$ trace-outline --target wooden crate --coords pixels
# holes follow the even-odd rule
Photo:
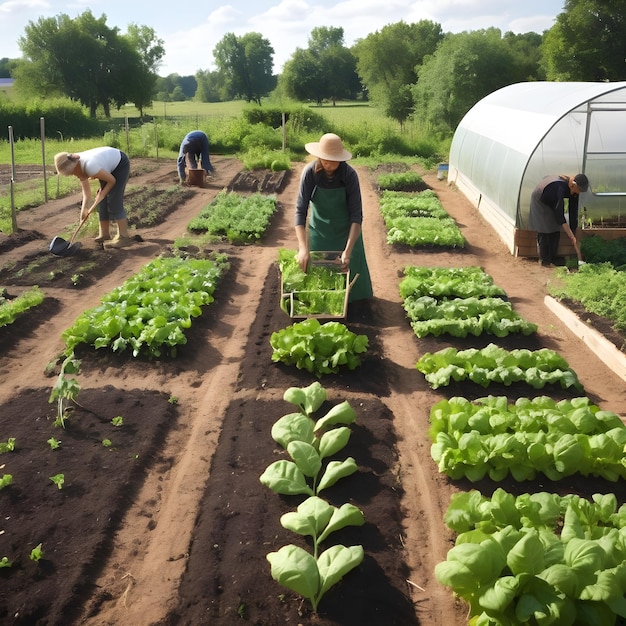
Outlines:
[[[537,232],[533,230],[519,229],[516,228],[514,232],[514,256],[538,258],[537,239]],[[576,256],[576,251],[569,238],[563,230],[560,234],[560,240],[557,254],[564,257],[569,256]],[[577,235],[578,240],[580,240],[580,231]]]
[[[337,259],[341,257],[341,252],[333,251],[317,251],[311,253],[311,264],[317,266],[324,266],[336,269],[337,273],[342,275],[343,279],[343,288],[339,290],[313,291],[297,291],[285,292],[283,284],[283,278],[281,273],[281,308],[286,311],[290,318],[297,320],[302,320],[310,318],[314,318],[327,321],[336,320],[344,320],[347,316],[348,301],[351,288],[358,277],[358,274],[351,278],[349,269],[347,272],[341,272]],[[339,312],[332,312],[330,311],[304,315],[297,312],[297,303],[308,299],[306,294],[319,293],[336,293],[345,291],[343,302],[343,309]]]

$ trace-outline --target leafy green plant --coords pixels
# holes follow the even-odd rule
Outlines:
[[[438,300],[429,296],[413,297],[409,296],[403,300],[403,307],[411,323],[411,327],[418,338],[429,335],[438,336],[446,334],[456,337],[477,336],[484,334],[491,334],[501,338],[513,333],[528,335],[537,332],[537,325],[527,321],[514,311],[510,302],[497,298],[456,298],[448,300]]]
[[[392,245],[401,244],[413,247],[420,246],[465,247],[465,240],[456,223],[444,209],[435,193],[431,189],[415,194],[400,192],[384,192],[381,197],[380,208],[387,230],[387,242]]]
[[[10,474],[3,474],[0,478],[0,490],[12,484],[13,476]]]
[[[614,322],[616,328],[622,331],[626,331],[626,272],[617,270],[609,263],[596,264],[588,263],[579,267],[578,272],[569,272],[564,268],[558,268],[556,273],[558,281],[548,283],[548,290],[553,297],[560,299],[570,299],[582,304],[587,311],[604,317]]]
[[[66,374],[77,374],[80,370],[80,361],[75,358],[73,351],[63,361],[56,383],[51,392],[49,399],[49,403],[57,402],[57,411],[56,418],[54,422],[55,426],[65,427],[65,420],[67,416],[68,405],[69,401],[74,401],[80,391],[80,386],[78,382],[75,378],[68,378]]]
[[[0,327],[6,326],[11,324],[21,315],[30,309],[41,304],[44,299],[44,295],[39,287],[34,286],[19,296],[12,299],[4,297],[0,303]]]
[[[303,494],[312,496],[333,485],[342,478],[350,475],[359,470],[352,456],[343,461],[329,461],[324,469],[323,460],[339,452],[348,442],[351,431],[346,427],[356,419],[356,414],[348,402],[344,401],[331,409],[321,419],[315,421],[304,413],[291,413],[280,418],[272,427],[272,438],[288,452],[291,460],[284,459],[276,461],[266,468],[260,479],[262,483],[277,493],[285,495],[294,495]]]
[[[313,315],[335,317],[343,317],[345,308],[348,274],[339,271],[339,266],[333,260],[317,263],[316,260],[323,261],[323,255],[319,253],[312,253],[313,261],[305,273],[297,263],[295,250],[280,249],[278,263],[281,274],[282,291],[281,306],[284,312],[293,317],[306,317]]]
[[[267,558],[271,565],[271,573],[273,578],[283,586],[294,591],[311,602],[312,608],[316,613],[320,601],[325,593],[336,584],[350,571],[356,567],[363,561],[364,553],[362,546],[353,546],[333,545],[325,551],[316,559],[304,549],[290,543],[276,551],[268,554]]]
[[[207,232],[217,237],[226,239],[231,243],[250,243],[259,240],[268,228],[271,217],[276,210],[276,197],[258,193],[248,196],[244,196],[223,189],[208,206],[203,209],[188,225],[188,229],[193,232]]]
[[[345,366],[352,371],[361,365],[361,356],[367,349],[370,341],[366,335],[358,335],[349,330],[344,324],[336,321],[330,321],[322,324],[314,317],[294,324],[271,334],[270,343],[273,349],[272,362],[281,362],[287,365],[294,365],[299,369],[305,369],[309,372],[315,374],[318,378],[325,374],[338,373],[341,366]]]
[[[60,473],[50,477],[50,479],[57,487],[60,491],[63,487],[64,483],[64,473]]]
[[[102,444],[103,446],[108,448],[112,446],[113,445],[111,440],[107,438],[106,438],[102,440]]]
[[[281,526],[302,536],[310,537],[313,544],[313,554],[294,544],[289,544],[267,555],[273,578],[283,586],[294,591],[310,601],[315,613],[323,595],[347,573],[362,562],[364,555],[363,546],[334,545],[320,554],[320,545],[330,534],[347,526],[360,526],[364,524],[363,513],[354,505],[347,503],[339,507],[331,505],[316,495],[323,489],[332,485],[340,478],[354,473],[358,469],[352,457],[343,462],[330,461],[323,472],[322,460],[337,453],[347,444],[350,434],[347,424],[352,424],[357,416],[346,400],[336,405],[317,421],[313,416],[327,400],[326,390],[317,381],[305,388],[290,387],[282,397],[299,408],[301,412],[286,414],[272,426],[272,437],[291,455],[292,461],[278,461],[271,464],[260,477],[260,481],[277,493],[295,495],[304,493],[310,496],[293,511],[281,516]]]
[[[429,296],[438,299],[480,297],[505,297],[506,293],[503,289],[494,283],[493,278],[481,268],[477,266],[456,267],[450,268],[419,266],[405,266],[404,275],[399,286],[400,295],[404,299],[411,297]]]
[[[382,174],[377,177],[377,182],[381,190],[396,190],[398,191],[416,189],[424,185],[423,179],[417,172],[411,171],[406,171],[404,172],[399,172]]]
[[[58,440],[53,437],[52,437],[47,440],[47,442],[52,450],[55,450],[61,447],[61,441]]]
[[[452,218],[414,217],[397,217],[386,220],[387,234],[387,242],[392,245],[401,244],[412,247],[423,246],[448,247],[456,247],[461,248],[465,247],[466,241],[456,223]]]
[[[123,417],[121,416],[116,416],[112,418],[111,422],[114,426],[118,427],[123,425],[124,421]]]
[[[617,414],[601,410],[586,397],[556,401],[546,396],[531,398],[520,398],[511,405],[506,397],[489,396],[472,401],[459,397],[441,400],[431,408],[430,419],[431,455],[439,470],[455,480],[465,477],[474,482],[487,476],[498,482],[511,474],[516,481],[531,480],[542,474],[554,481],[577,474],[584,476],[597,476],[614,482],[626,478],[626,467],[623,462],[626,445],[626,427]]]
[[[5,556],[3,556],[0,560],[0,568],[8,568],[12,567],[12,562]]]
[[[192,325],[192,318],[202,315],[202,307],[212,303],[217,283],[229,266],[225,254],[215,254],[210,259],[172,258],[157,258],[145,266],[136,274],[104,297],[100,305],[81,314],[71,327],[62,333],[69,354],[79,344],[84,343],[97,349],[107,347],[116,352],[131,349],[134,357],[145,354],[151,357],[160,357],[164,352],[175,357],[177,346],[187,342],[184,331]]]
[[[523,349],[516,349],[509,351],[494,344],[490,344],[482,349],[457,350],[453,347],[445,348],[434,353],[427,352],[417,362],[416,367],[425,377],[433,389],[450,384],[451,380],[458,382],[468,380],[486,388],[492,383],[501,383],[508,386],[516,382],[523,382],[538,390],[548,384],[559,384],[562,389],[573,388],[579,390],[584,389],[576,374],[559,354],[552,350],[546,348],[534,351]]]
[[[42,548],[42,543],[39,543],[36,547],[31,550],[29,558],[33,561],[38,562],[43,558],[44,554]]]
[[[10,452],[15,450],[15,443],[16,439],[12,437],[9,437],[7,441],[8,442],[0,442],[0,453]]]
[[[474,490],[453,495],[445,517],[447,526],[460,533],[446,560],[435,567],[435,578],[469,603],[470,625],[504,624],[511,626],[534,624],[556,624],[560,626],[616,624],[616,617],[625,614],[623,600],[626,589],[623,535],[626,524],[626,507],[618,509],[615,494],[595,494],[591,502],[573,494],[564,496],[543,492],[514,496],[498,488],[489,499]]]
[[[385,220],[400,217],[424,217],[445,218],[449,217],[435,191],[429,189],[418,193],[410,193],[398,191],[383,191],[379,201],[380,210]]]

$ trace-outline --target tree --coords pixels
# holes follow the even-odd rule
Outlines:
[[[545,33],[543,47],[543,66],[548,79],[559,81],[620,81],[626,79],[626,17],[623,0],[566,0],[563,12],[558,15],[554,26]]]
[[[250,32],[240,37],[228,32],[216,46],[213,52],[218,70],[224,77],[228,92],[230,98],[242,97],[248,102],[254,102],[260,105],[262,97],[268,95],[274,87],[276,82],[273,72],[273,58],[274,51],[268,40],[263,38],[259,33]]]
[[[63,94],[89,108],[91,116],[95,117],[99,106],[103,107],[105,115],[110,116],[110,105],[120,106],[129,101],[133,102],[141,109],[151,98],[156,76],[155,71],[163,53],[162,45],[155,38],[152,29],[132,26],[127,37],[119,35],[118,28],[109,28],[106,24],[106,15],[96,19],[89,10],[73,20],[63,13],[55,18],[40,18],[36,23],[29,22],[22,37],[17,41],[26,58],[15,70],[16,83],[24,91],[40,95]]]
[[[347,99],[354,100],[363,89],[356,71],[356,60],[353,54],[344,44],[344,30],[340,27],[316,27],[311,32],[306,50],[297,50],[293,57],[287,73],[281,76],[286,93],[301,100],[313,100],[320,104],[325,100],[332,100],[333,104],[339,99]],[[303,87],[307,90],[302,94]]]
[[[291,58],[284,66],[280,79],[281,87],[285,94],[298,100],[311,100],[321,104],[324,99],[335,101],[342,98],[354,99],[362,88],[356,70],[356,61],[353,55],[344,45],[344,32],[342,27],[316,27],[311,32],[306,50],[298,48]]]
[[[509,45],[502,39],[500,30],[495,28],[455,34],[447,34],[435,53],[426,59],[419,71],[419,79],[413,90],[416,118],[434,127],[448,132],[454,129],[468,110],[479,100],[493,91],[515,81],[510,78],[515,75],[515,57]]]
[[[443,36],[440,25],[427,20],[422,20],[417,23],[408,24],[403,21],[388,25],[360,40],[353,46],[352,51],[357,61],[357,72],[372,101],[382,107],[387,113],[394,112],[393,117],[402,121],[406,112],[412,109],[411,97],[402,87],[408,85],[414,85],[418,78],[417,72],[425,57],[434,53]],[[401,91],[403,97],[398,97]]]

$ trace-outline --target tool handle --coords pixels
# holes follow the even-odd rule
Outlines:
[[[69,242],[68,246],[72,244],[76,236],[86,221],[89,217],[91,213],[88,213],[80,222],[77,228],[73,234]]]

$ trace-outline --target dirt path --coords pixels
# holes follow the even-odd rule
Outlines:
[[[281,376],[267,363],[268,335],[289,320],[273,314],[277,298],[269,286],[278,247],[294,247],[293,212],[301,165],[297,165],[278,196],[281,208],[263,245],[228,250],[234,255],[227,301],[221,300],[206,339],[183,363],[144,364],[106,359],[85,371],[80,382],[86,388],[110,383],[121,389],[160,389],[180,399],[179,418],[116,533],[92,594],[77,623],[90,626],[179,623],[200,624],[186,616],[177,623],[170,617],[181,610],[178,596],[181,583],[192,566],[194,532],[199,532],[212,475],[217,447],[221,445],[225,418],[235,407],[245,407],[255,402],[280,403],[285,386],[306,381],[301,375]],[[377,402],[392,415],[397,458],[391,472],[400,483],[401,535],[393,540],[402,544],[407,567],[401,592],[412,602],[418,622],[429,626],[465,624],[467,611],[433,577],[434,564],[444,559],[453,539],[441,522],[451,494],[459,488],[437,472],[431,460],[427,433],[430,407],[442,396],[432,391],[414,368],[420,355],[443,342],[416,341],[402,309],[397,285],[405,265],[481,265],[507,293],[518,313],[539,326],[537,344],[557,350],[577,372],[589,396],[604,409],[622,413],[626,398],[625,385],[542,304],[551,272],[528,260],[512,258],[503,244],[462,195],[429,173],[424,180],[436,191],[445,208],[460,225],[469,244],[467,250],[398,252],[389,248],[378,206],[378,195],[369,173],[361,170],[365,214],[364,237],[375,297],[366,319],[353,319],[367,327],[379,349],[381,376],[385,379],[379,390],[360,388],[358,375],[331,383],[335,397],[342,395],[380,412]],[[67,289],[47,290],[59,303],[57,314],[20,341],[0,358],[0,406],[22,390],[52,385],[45,373],[46,364],[62,351],[61,334],[84,309],[97,305],[103,295],[122,282],[184,232],[189,219],[235,178],[242,165],[236,161],[216,158],[217,178],[161,225],[141,232],[144,242],[117,255],[107,274],[92,286],[69,298]],[[76,218],[77,198],[56,201],[20,217],[20,228],[38,230],[44,238],[2,255],[2,261],[42,246]],[[171,185],[175,172],[173,164],[162,164],[158,169],[131,180],[130,184]],[[268,570],[252,572],[255,579],[269,578]],[[308,623],[347,624],[330,618]],[[205,595],[213,599],[213,592],[207,587]],[[219,610],[226,614],[224,599]]]

